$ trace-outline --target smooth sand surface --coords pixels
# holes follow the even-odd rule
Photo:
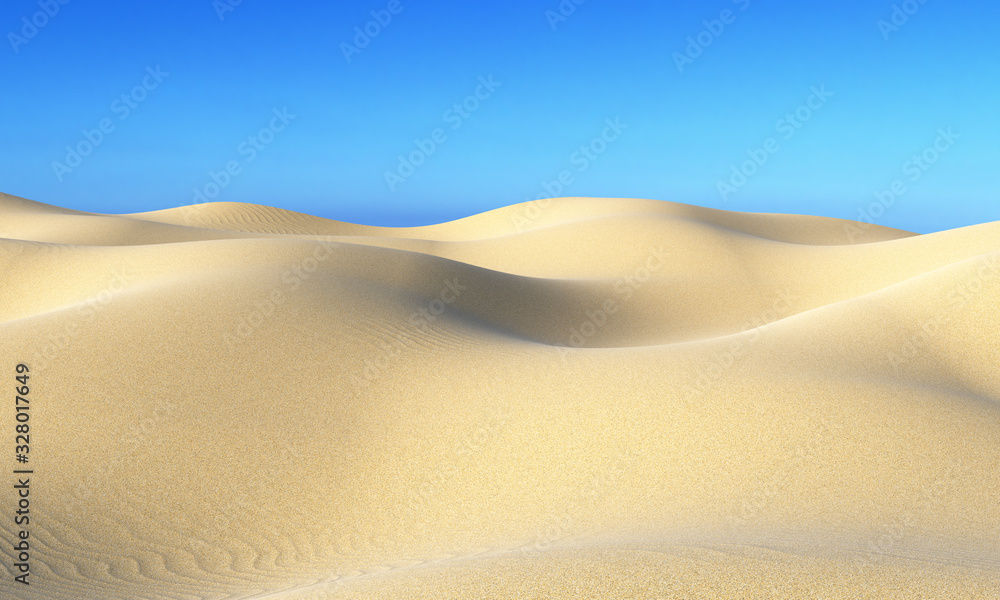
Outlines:
[[[8,473],[0,500],[0,597],[23,599],[218,599],[329,600],[342,598],[873,599],[1000,599],[1000,222],[924,235],[829,218],[728,212],[651,200],[566,198],[514,206],[439,225],[401,229],[359,226],[257,205],[218,203],[129,215],[92,215],[0,194],[0,365],[9,398],[0,414],[0,466]],[[31,586],[15,583],[14,369],[19,362],[31,366]]]

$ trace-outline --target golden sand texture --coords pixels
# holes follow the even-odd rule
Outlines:
[[[91,215],[0,194],[0,370],[12,399],[16,364],[31,367],[31,585],[15,583],[16,550],[13,400],[0,411],[0,467],[8,473],[0,499],[0,597],[32,600],[441,598],[775,599],[1000,598],[1000,222],[925,235],[828,218],[727,212],[651,200],[567,198],[518,205],[439,225],[400,229],[359,226],[257,205],[218,203],[129,215]]]

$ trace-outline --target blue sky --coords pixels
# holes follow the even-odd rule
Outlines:
[[[354,2],[191,0],[157,3],[68,0],[7,0],[0,12],[0,76],[5,83],[0,102],[0,190],[40,201],[93,212],[120,213],[170,208],[208,199],[266,204],[352,222],[388,225],[430,224],[549,195],[647,197],[742,211],[803,213],[860,219],[923,233],[1000,219],[1000,130],[998,73],[1000,5],[969,0],[854,1],[777,3],[752,0],[665,2],[586,0],[456,3],[404,0],[363,0]]]

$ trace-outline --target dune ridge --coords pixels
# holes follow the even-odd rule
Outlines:
[[[316,600],[339,598],[1000,598],[1000,315],[1000,222],[924,235],[823,217],[735,213],[653,200],[568,198],[516,205],[436,226],[394,229],[344,223],[265,206],[217,203],[125,215],[98,215],[0,194],[0,368],[32,367],[34,465],[40,490],[32,500],[32,586],[13,583],[15,525],[4,519],[0,592],[24,599],[245,598]]]

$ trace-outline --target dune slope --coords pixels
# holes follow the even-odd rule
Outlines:
[[[567,198],[510,207],[431,227],[392,229],[342,223],[263,206],[220,203],[128,215],[96,215],[0,194],[0,364],[13,394],[17,364],[31,368],[31,586],[15,582],[19,527],[6,514],[0,525],[0,596],[33,599],[640,598],[1000,598],[1000,312],[1000,222],[926,235],[818,217],[734,213],[650,200]],[[9,443],[4,506],[16,507],[13,441]],[[0,427],[13,431],[17,408],[9,402]]]

